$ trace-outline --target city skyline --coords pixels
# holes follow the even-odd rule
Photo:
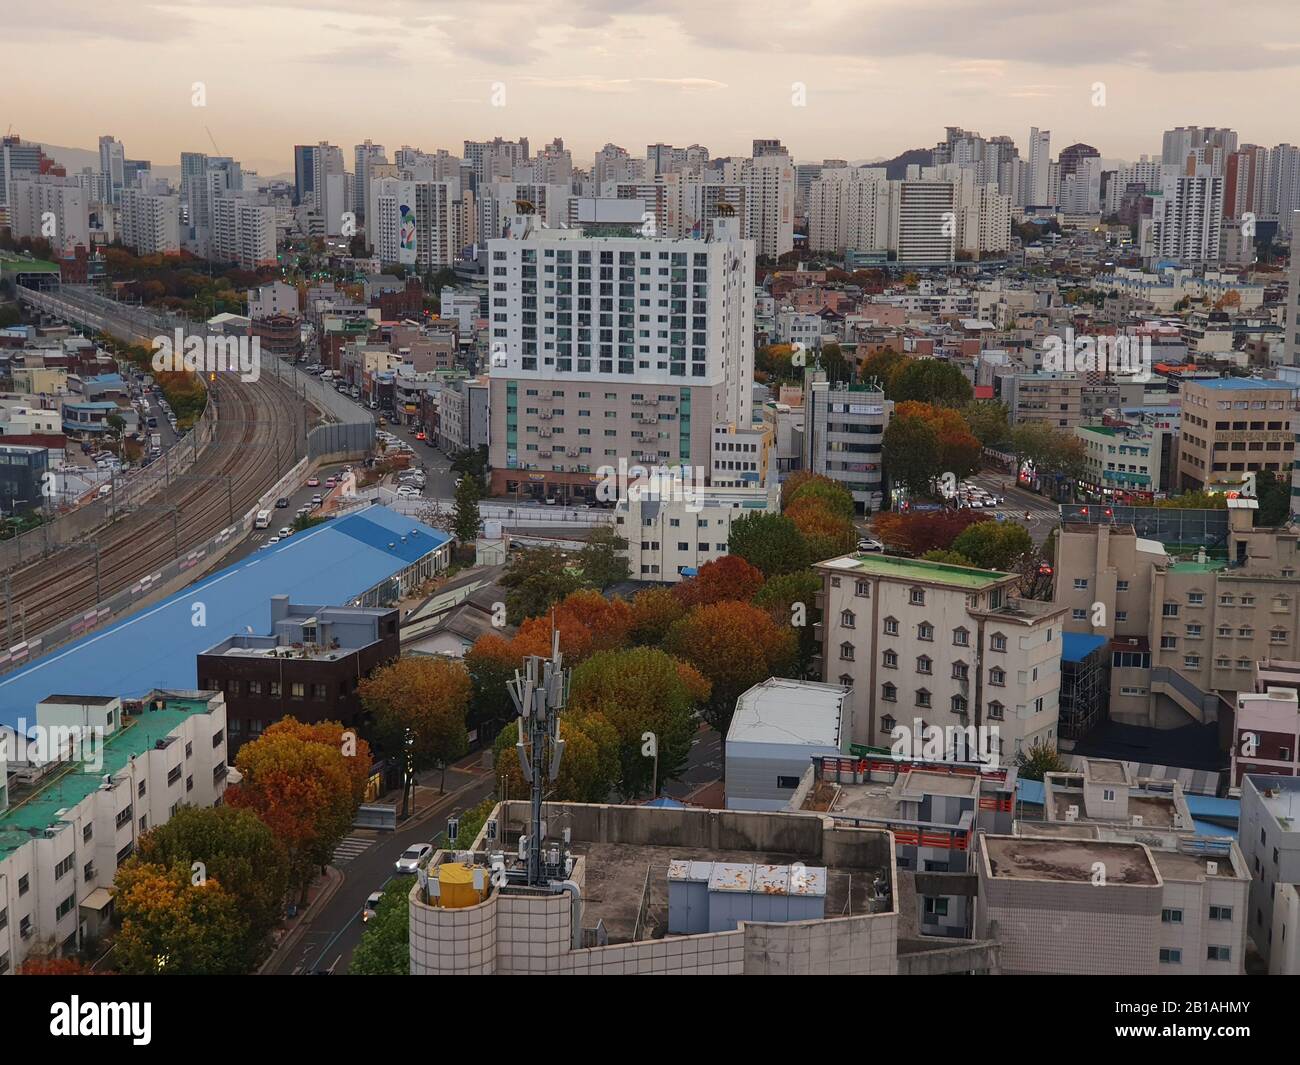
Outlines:
[[[584,162],[608,140],[635,149],[648,142],[705,143],[714,155],[741,155],[755,136],[781,138],[797,160],[888,158],[910,148],[927,147],[952,123],[1023,142],[1031,125],[1054,131],[1054,142],[1096,144],[1106,158],[1133,160],[1160,151],[1155,131],[1183,124],[1228,125],[1241,130],[1243,142],[1274,144],[1292,140],[1282,103],[1300,58],[1300,27],[1287,39],[1287,7],[1271,0],[1251,0],[1255,19],[1215,27],[1194,15],[1208,4],[1183,5],[1176,18],[1108,3],[1087,11],[1043,13],[1040,7],[1010,0],[972,24],[949,2],[880,5],[868,19],[820,3],[801,9],[796,21],[776,5],[742,23],[712,5],[553,3],[540,10],[507,2],[474,13],[429,12],[427,5],[390,4],[387,14],[354,14],[342,0],[291,0],[269,11],[236,0],[237,19],[186,3],[162,9],[132,2],[115,8],[110,19],[82,0],[22,1],[6,16],[11,39],[39,43],[55,20],[82,55],[114,60],[117,70],[145,72],[158,68],[159,49],[185,57],[154,74],[116,74],[93,82],[94,106],[85,106],[89,77],[75,73],[54,84],[39,78],[45,62],[40,47],[16,49],[8,108],[1,119],[24,137],[89,151],[105,128],[128,145],[131,155],[171,166],[183,151],[209,151],[215,141],[224,153],[267,175],[290,172],[292,144],[325,140],[350,145],[370,138],[389,145],[457,148],[465,138],[528,136],[536,144],[560,135]],[[1279,30],[1276,41],[1250,41],[1236,26],[1259,22]],[[1159,49],[1132,47],[1133,41],[1159,40]],[[204,106],[194,107],[195,83],[201,82]],[[294,52],[286,57],[282,41],[292,35]]]

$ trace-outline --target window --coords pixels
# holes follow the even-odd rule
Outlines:
[[[969,632],[964,628],[959,628],[954,630],[953,635],[953,644],[956,646],[969,646]]]
[[[1207,960],[1212,961],[1227,962],[1231,960],[1231,952],[1229,947],[1224,946],[1211,945],[1207,947]]]
[[[989,683],[994,686],[1005,686],[1005,681],[1006,675],[1005,671],[1000,668],[995,667],[990,669],[989,678]]]
[[[54,869],[54,876],[56,881],[60,879],[74,868],[74,855],[69,855],[57,863]]]
[[[146,790],[147,781],[142,780],[138,782],[137,791],[138,798],[146,795]]]
[[[928,896],[925,900],[925,914],[943,917],[948,916],[948,899],[944,898],[930,898]]]
[[[896,618],[888,617],[884,621],[884,631],[886,635],[898,636],[899,632],[899,624]]]
[[[1209,919],[1213,921],[1231,921],[1233,917],[1233,912],[1232,907],[1211,905],[1209,908]]]
[[[931,707],[931,695],[929,691],[925,689],[919,689],[916,693],[916,705],[920,707]]]
[[[869,582],[862,580],[858,580],[855,584],[855,595],[865,597],[869,597],[870,593],[870,587]]]
[[[1181,949],[1161,948],[1159,951],[1159,962],[1165,964],[1181,964]]]
[[[56,909],[56,921],[61,919],[71,912],[75,905],[75,893],[69,896],[60,903]]]
[[[1005,652],[1007,648],[1007,641],[1005,635],[1001,633],[994,633],[990,638],[990,649],[994,651]]]
[[[897,689],[894,684],[886,682],[882,687],[882,698],[884,701],[897,702]]]
[[[841,612],[840,620],[842,627],[851,629],[855,627],[855,614],[851,611],[845,610]]]
[[[988,704],[988,715],[990,720],[1003,720],[1004,714],[1004,705],[997,701],[994,701]]]
[[[933,641],[934,630],[933,626],[927,622],[918,623],[917,630],[917,639],[925,641]]]
[[[882,664],[887,668],[897,668],[898,659],[895,651],[891,650],[885,650],[882,655]]]
[[[840,645],[840,660],[854,661],[854,648],[851,643],[845,642]]]
[[[1073,586],[1075,590],[1086,590],[1088,586],[1088,580],[1085,578],[1075,578],[1073,581]]]
[[[916,672],[923,674],[932,674],[932,661],[928,656],[922,655],[917,658],[916,663]]]
[[[1179,614],[1179,604],[1175,603],[1167,602],[1163,604],[1162,616],[1170,618],[1176,618]]]
[[[1117,591],[1124,592],[1129,589],[1129,582],[1126,580],[1117,580],[1116,587]]]
[[[26,873],[18,879],[19,896],[21,897],[28,893],[30,888],[29,877]]]
[[[882,730],[887,733],[892,733],[896,726],[896,719],[892,718],[892,716],[886,715],[881,719]]]
[[[853,679],[851,675],[847,674],[842,674],[839,678],[839,682],[842,686],[847,687],[853,686]]]
[[[954,695],[951,700],[951,708],[952,712],[965,715],[968,711],[968,703],[965,697],[958,695]]]
[[[923,589],[917,588],[911,588],[909,595],[909,601],[911,605],[916,605],[921,606],[925,605],[925,593]]]
[[[963,681],[969,680],[969,668],[966,663],[959,661],[953,664],[952,669],[952,678]]]
[[[1108,789],[1103,789],[1103,801],[1111,802],[1115,801],[1116,793],[1114,789],[1106,788]]]

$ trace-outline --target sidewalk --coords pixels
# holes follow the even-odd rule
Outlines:
[[[333,866],[326,866],[324,874],[313,881],[308,890],[308,904],[297,911],[294,917],[286,919],[277,933],[279,937],[269,955],[257,971],[257,975],[264,975],[277,966],[301,939],[306,926],[314,915],[330,901],[344,882],[344,874]]]

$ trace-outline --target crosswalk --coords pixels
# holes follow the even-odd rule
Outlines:
[[[353,835],[344,838],[337,846],[332,859],[332,864],[337,867],[348,863],[362,854],[374,844],[376,838],[357,835]]]

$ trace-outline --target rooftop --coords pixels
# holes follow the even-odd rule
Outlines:
[[[153,748],[189,716],[209,712],[208,693],[188,692],[183,693],[163,693],[164,708],[124,717],[122,727],[103,739],[101,767],[92,770],[80,764],[72,764],[26,794],[18,791],[10,796],[10,806],[0,817],[0,858],[6,857],[31,839],[58,823],[60,811],[72,808],[101,786],[104,776],[118,773],[135,757]]]
[[[1062,660],[1069,662],[1081,662],[1096,650],[1107,643],[1105,636],[1083,633],[1064,632],[1062,636]]]
[[[856,572],[901,581],[921,581],[963,590],[981,590],[992,587],[1013,577],[1008,573],[873,553],[861,553],[843,556],[820,563],[822,568]]]
[[[12,724],[51,692],[91,691],[136,698],[155,688],[192,689],[197,685],[197,655],[211,647],[215,634],[271,631],[271,595],[283,594],[298,602],[347,604],[448,542],[447,534],[378,505],[316,526],[214,573],[186,589],[0,677],[0,724]],[[206,609],[206,627],[192,626],[192,605],[201,599]]]
[[[1209,380],[1202,380],[1195,382],[1195,387],[1223,390],[1243,391],[1265,389],[1295,391],[1295,386],[1284,382],[1252,378],[1222,377]]]
[[[1264,807],[1285,831],[1292,832],[1300,831],[1300,778],[1250,774],[1246,778],[1258,793]]]
[[[842,736],[842,714],[847,692],[843,686],[773,677],[749,689],[740,696],[727,735],[727,742],[814,745],[839,749]]]
[[[1064,838],[981,836],[992,876],[997,879],[1093,883],[1096,863],[1104,863],[1106,884],[1156,886],[1160,881],[1157,869],[1142,844]]]

